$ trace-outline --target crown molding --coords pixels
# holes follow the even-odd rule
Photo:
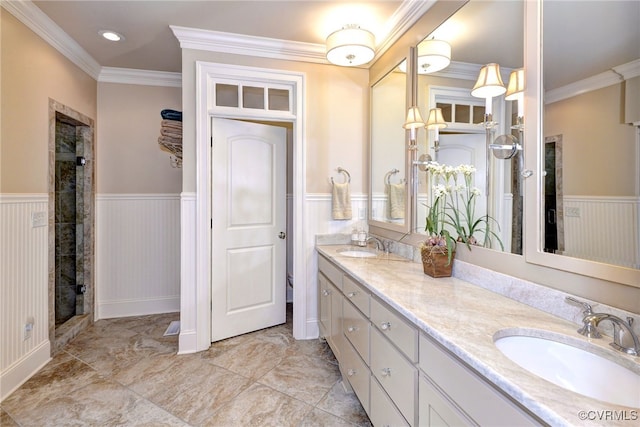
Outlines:
[[[171,29],[178,40],[182,49],[192,49],[215,52],[298,61],[328,64],[325,55],[325,46],[321,44],[307,43],[261,37],[250,36],[239,34],[199,29],[170,25]]]
[[[269,58],[325,64],[331,64],[326,58],[326,48],[325,44],[308,43],[222,32],[170,25],[170,27],[182,48]],[[404,0],[385,25],[388,29],[386,38],[378,44],[375,57],[368,64],[364,64],[359,68],[367,68],[380,56],[403,34],[434,4],[435,0]]]
[[[403,0],[398,8],[385,24],[386,29],[383,33],[385,36],[384,40],[380,41],[377,46],[375,58],[369,63],[372,64],[383,54],[407,31],[415,24],[417,20],[433,6],[437,2],[434,0]]]
[[[173,87],[182,87],[182,73],[131,69],[110,67],[102,67],[97,80],[102,83],[109,83],[128,84],[154,86]]]
[[[610,70],[604,72],[569,84],[555,89],[550,90],[545,92],[544,97],[545,104],[549,104],[585,93],[613,85],[640,75],[640,59],[614,67]]]
[[[74,40],[56,24],[34,4],[28,0],[11,1],[3,0],[0,3],[3,8],[10,13],[25,25],[81,69],[97,81],[101,67],[99,63],[92,57]]]

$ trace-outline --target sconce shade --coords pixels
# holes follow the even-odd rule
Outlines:
[[[507,89],[505,96],[505,100],[511,101],[519,99],[517,95],[524,92],[525,87],[525,83],[524,79],[525,77],[524,72],[524,68],[520,68],[511,72]]]
[[[451,52],[451,46],[446,42],[442,40],[431,39],[421,42],[418,46],[417,71],[418,74],[427,74],[439,71],[445,68],[450,64]]]
[[[500,75],[499,63],[491,63],[482,67],[480,71],[479,76],[471,92],[472,96],[480,98],[490,98],[504,94],[506,89]]]
[[[327,60],[336,65],[345,66],[355,66],[367,63],[373,59],[374,55],[375,36],[370,32],[361,28],[356,25],[350,25],[332,33],[327,37],[326,44],[327,53],[326,54]]]
[[[406,120],[402,127],[405,129],[416,129],[425,126],[425,124],[418,107],[414,106],[409,108],[407,114]]]
[[[426,125],[427,129],[442,129],[447,127],[447,123],[445,121],[443,117],[441,108],[432,108],[429,112],[428,121],[427,119]]]

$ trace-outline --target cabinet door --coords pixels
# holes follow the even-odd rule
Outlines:
[[[458,411],[456,407],[446,400],[434,386],[433,386],[426,378],[421,377],[419,381],[419,426],[424,427],[439,427],[458,426],[475,425],[468,419]]]
[[[372,328],[370,334],[371,344],[370,367],[372,373],[386,392],[410,425],[415,425],[416,414],[417,376],[417,370],[376,328]]]
[[[363,407],[369,416],[371,415],[370,410],[370,372],[368,366],[364,363],[350,343],[345,342],[342,354],[343,357],[340,363],[344,378],[348,381]]]
[[[346,298],[343,298],[343,327],[344,335],[351,343],[365,362],[365,363],[369,364],[369,331],[370,325],[369,320],[362,315]]]
[[[343,297],[341,292],[334,286],[330,283],[331,314],[329,341],[335,356],[339,363],[341,362],[344,345],[346,339],[343,333]]]
[[[331,329],[331,292],[332,292],[330,284],[326,277],[322,274],[318,274],[318,320],[319,334],[320,338],[330,339]]]
[[[388,396],[372,375],[370,381],[371,382],[370,389],[370,410],[371,408],[370,416],[372,424],[377,427],[387,427],[385,426],[394,427],[410,426]]]

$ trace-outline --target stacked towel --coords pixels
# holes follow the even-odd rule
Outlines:
[[[388,201],[389,209],[389,215],[390,219],[404,219],[405,213],[405,183],[399,183],[397,184],[387,184]]]
[[[352,213],[350,193],[349,182],[345,183],[333,183],[332,198],[332,218],[335,220],[348,220],[352,219]]]
[[[158,138],[158,142],[161,147],[171,153],[172,157],[171,161],[173,166],[181,167],[182,161],[182,113],[174,110],[162,110],[161,115],[163,119],[161,122],[160,137]]]

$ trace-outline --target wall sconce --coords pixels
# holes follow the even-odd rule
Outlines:
[[[507,89],[505,96],[505,100],[510,101],[514,100],[517,101],[517,124],[511,128],[516,129],[523,130],[524,98],[525,80],[524,67],[511,72]]]
[[[426,129],[434,131],[434,148],[436,155],[439,150],[439,130],[447,127],[447,123],[445,121],[443,117],[441,108],[430,108],[428,119],[426,123]]]
[[[477,80],[471,92],[472,97],[485,98],[485,127],[492,128],[496,124],[492,119],[492,98],[504,94],[506,91],[500,75],[500,69],[498,63],[491,63],[482,67]]]
[[[370,32],[361,28],[357,25],[347,25],[341,29],[330,34],[326,40],[326,47],[327,51],[326,56],[328,61],[336,65],[343,66],[357,66],[367,63],[373,59],[374,55],[375,36]]]
[[[425,123],[417,106],[413,106],[408,109],[406,120],[402,128],[410,130],[410,142],[409,149],[413,150],[417,149],[416,138],[417,128],[425,127]]]

